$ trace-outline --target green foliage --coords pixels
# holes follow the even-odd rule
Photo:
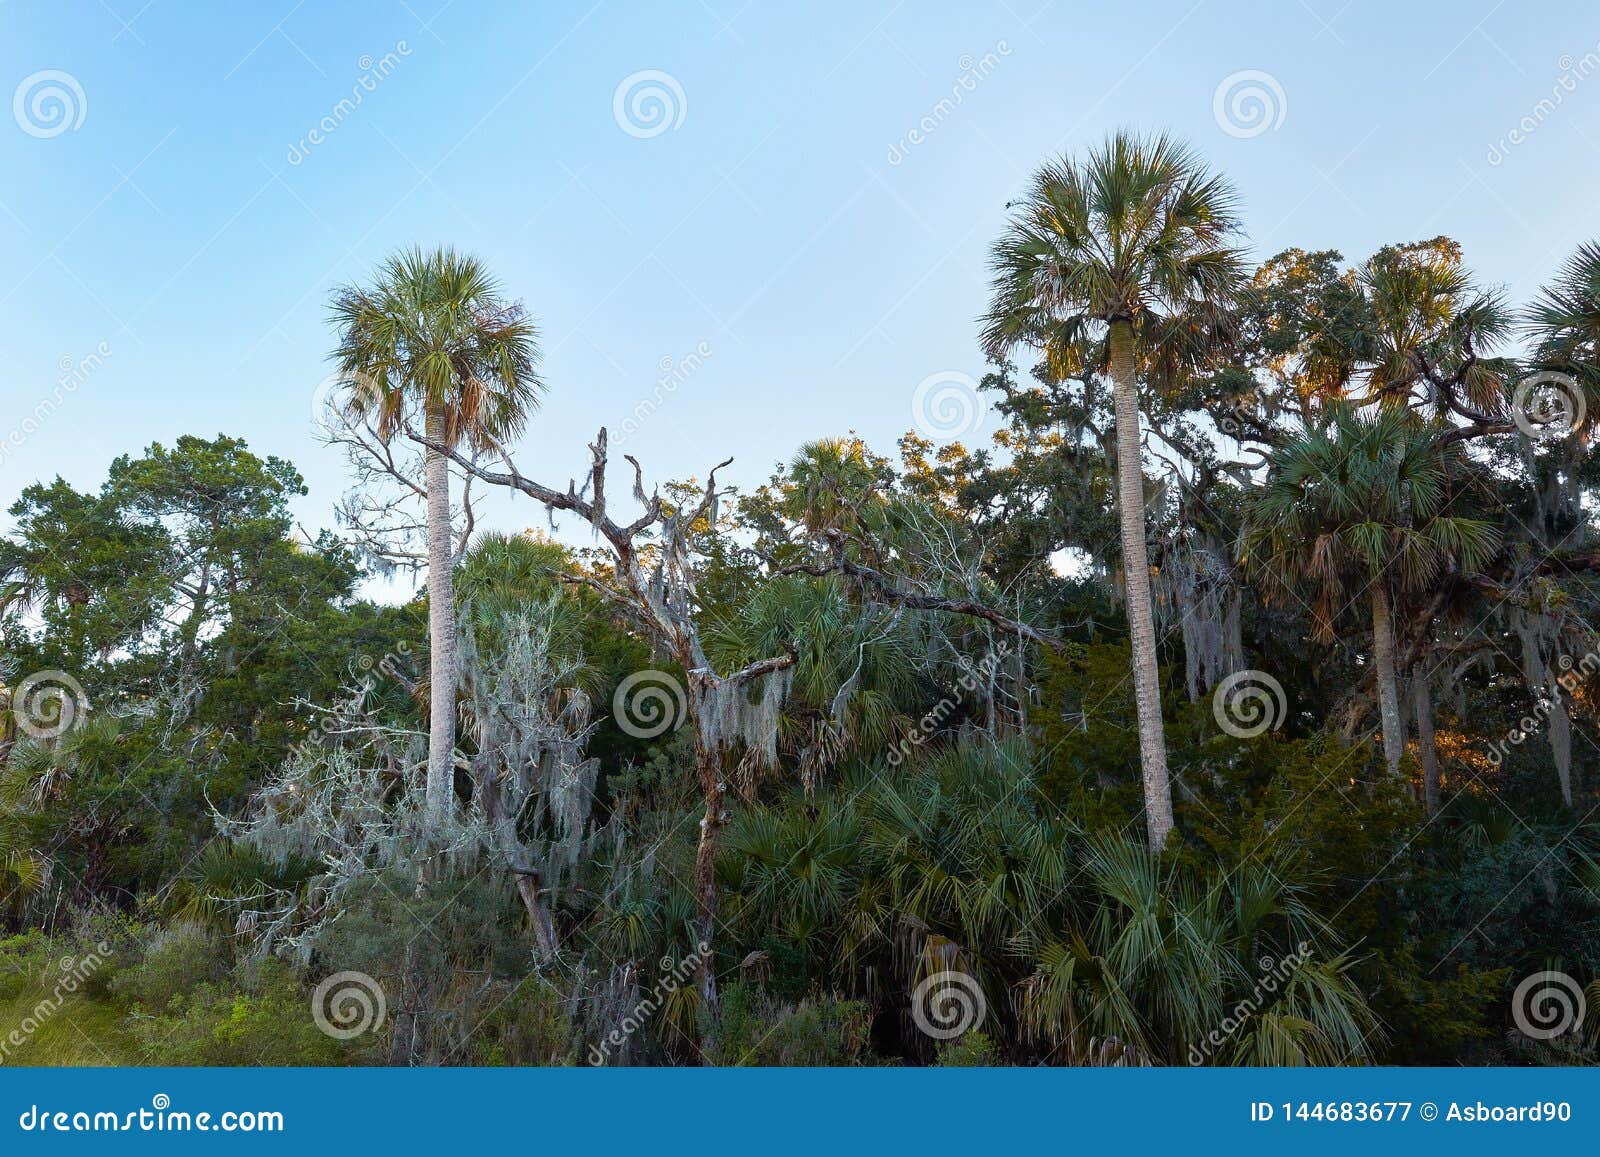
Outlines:
[[[466,1045],[464,1063],[494,1067],[507,1066],[568,1066],[576,1063],[573,1048],[575,1030],[568,1011],[566,997],[547,981],[537,977],[527,977],[505,991],[497,991],[488,1014],[475,1024]]]
[[[227,978],[232,966],[230,946],[211,930],[202,926],[177,923],[156,932],[143,946],[139,961],[122,966],[110,985],[110,990],[130,1003],[135,1014],[161,1015],[200,985],[215,985]]]
[[[793,1005],[746,986],[734,984],[723,993],[719,1016],[712,1037],[715,1042],[707,1062],[721,1066],[834,1066],[862,1064],[866,1059],[869,1024],[868,1008],[864,1003],[823,996],[807,998]]]
[[[1351,961],[1309,904],[1313,889],[1252,865],[1221,872],[1160,861],[1113,832],[1091,837],[1047,805],[1031,777],[1026,749],[969,746],[895,769],[868,769],[810,804],[791,797],[780,806],[755,809],[735,826],[721,870],[730,922],[749,939],[758,933],[805,953],[812,981],[847,993],[882,994],[890,1011],[901,1009],[922,976],[949,968],[967,973],[984,992],[991,1022],[1012,1054],[1081,1063],[1112,1038],[1142,1062],[1179,1063],[1186,1045],[1203,1039],[1251,989],[1261,956],[1287,960],[1307,944],[1313,951],[1273,997],[1270,1041],[1265,1014],[1217,1060],[1292,1054],[1305,1064],[1363,1057],[1383,1036],[1350,975]],[[913,1034],[903,1044],[914,1051],[921,1047]]]
[[[1046,762],[1039,778],[1039,788],[1046,798],[1089,831],[1115,830],[1139,807],[1142,796],[1136,714],[1132,696],[1127,693],[1130,650],[1126,644],[1100,643],[1043,656],[1038,674],[1039,700],[1030,713],[1030,721],[1038,731]]]
[[[313,1021],[310,999],[292,969],[272,958],[239,964],[224,982],[201,982],[185,994],[174,997],[160,1013],[134,1015],[129,1021],[129,1032],[139,1042],[145,1063],[157,1065],[254,1066],[290,1066],[371,1063],[372,1036],[341,1043],[328,1035]]]
[[[81,935],[48,937],[38,931],[0,940],[0,1026],[0,1065],[113,1065],[137,1063],[138,1055],[126,1032],[120,1008],[107,996],[106,981],[115,971],[119,954],[126,949],[125,937],[110,934],[110,940],[93,940],[94,935],[108,936],[104,921],[95,921]]]
[[[939,1045],[934,1064],[939,1067],[994,1067],[1003,1064],[1003,1057],[996,1045],[987,1035],[979,1031],[969,1031]]]

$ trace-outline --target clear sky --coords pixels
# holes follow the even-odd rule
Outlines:
[[[399,245],[449,243],[481,255],[542,323],[549,397],[517,452],[524,473],[564,479],[584,467],[584,445],[602,422],[616,430],[645,398],[662,400],[627,441],[654,478],[687,476],[732,453],[731,481],[758,483],[804,439],[854,429],[885,453],[909,426],[918,385],[932,375],[982,374],[973,321],[985,306],[985,253],[1032,168],[1052,154],[1083,149],[1117,126],[1176,131],[1237,183],[1252,251],[1334,247],[1357,260],[1384,243],[1452,234],[1482,278],[1524,299],[1580,241],[1600,235],[1600,7],[1590,2],[1294,0],[1278,3],[979,3],[491,3],[486,0],[256,0],[0,0],[0,97],[13,96],[0,138],[0,499],[43,475],[96,486],[113,456],[185,434],[234,434],[298,464],[313,490],[296,511],[308,527],[326,525],[347,478],[338,453],[317,443],[310,414],[330,346],[327,295]],[[42,422],[29,417],[86,358],[92,363]],[[681,385],[657,395],[661,367],[695,355]],[[505,526],[540,522],[527,505],[491,512]]]

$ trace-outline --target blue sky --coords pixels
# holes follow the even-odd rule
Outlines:
[[[296,511],[308,527],[325,526],[348,479],[338,452],[318,444],[310,415],[330,344],[327,295],[399,245],[448,243],[479,253],[542,323],[549,396],[516,455],[523,472],[563,480],[583,468],[585,444],[603,422],[616,430],[645,398],[662,400],[627,441],[654,478],[685,477],[732,453],[731,481],[758,483],[804,439],[854,429],[885,453],[913,422],[913,396],[929,376],[983,373],[973,322],[985,304],[985,252],[1032,168],[1049,155],[1082,149],[1119,125],[1183,135],[1238,185],[1251,250],[1335,247],[1357,260],[1381,244],[1450,233],[1483,279],[1525,299],[1579,242],[1600,234],[1600,9],[1585,3],[1386,3],[1326,0],[1264,4],[874,3],[505,4],[462,0],[218,4],[164,0],[0,0],[0,96],[13,95],[10,118],[0,116],[0,494],[7,504],[29,480],[59,473],[82,487],[97,484],[113,456],[185,434],[236,434],[299,465],[313,490]],[[96,363],[41,422],[28,418],[83,358]],[[666,120],[652,120],[627,99],[641,85],[666,96]],[[681,386],[658,396],[660,369],[699,351]],[[490,519],[509,526],[542,521],[530,508],[498,505]],[[54,86],[67,105],[31,99]]]

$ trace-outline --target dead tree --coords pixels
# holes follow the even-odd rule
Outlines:
[[[607,432],[603,427],[589,448],[592,458],[590,477],[581,489],[572,482],[564,492],[529,480],[505,457],[506,471],[494,471],[408,428],[411,440],[446,454],[469,476],[528,495],[550,510],[571,512],[589,523],[609,547],[614,575],[609,583],[588,574],[563,576],[566,581],[595,589],[684,670],[689,684],[685,698],[703,804],[693,883],[698,943],[713,946],[717,911],[714,865],[720,831],[727,822],[727,763],[732,756],[770,766],[776,762],[776,723],[796,657],[793,649],[725,674],[716,671],[705,654],[694,615],[698,605],[694,529],[703,519],[714,523],[720,496],[715,476],[732,458],[712,468],[698,502],[692,508],[670,509],[656,491],[646,495],[640,464],[632,456],[624,456],[634,470],[633,496],[644,512],[631,522],[619,523],[609,513],[606,482],[608,461]],[[712,953],[701,950],[696,979],[707,1010],[715,1010],[717,999]]]

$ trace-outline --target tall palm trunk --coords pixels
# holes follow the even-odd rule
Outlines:
[[[1395,658],[1390,602],[1385,583],[1380,579],[1371,585],[1371,598],[1374,640],[1373,649],[1378,689],[1383,742],[1386,760],[1391,773],[1399,773],[1404,740]]]
[[[431,827],[437,830],[448,816],[453,795],[456,716],[455,656],[456,644],[453,600],[452,543],[448,459],[430,445],[425,452],[425,476],[427,495],[427,522],[430,668],[429,746],[426,783],[426,816]],[[446,435],[444,407],[431,401],[427,405],[424,424],[429,443],[443,443]]]
[[[1110,323],[1110,369],[1114,391],[1117,446],[1118,492],[1127,616],[1129,622],[1148,837],[1151,850],[1161,850],[1173,825],[1172,803],[1161,712],[1157,650],[1144,522],[1144,492],[1141,460],[1139,400],[1131,323],[1124,319]]]

